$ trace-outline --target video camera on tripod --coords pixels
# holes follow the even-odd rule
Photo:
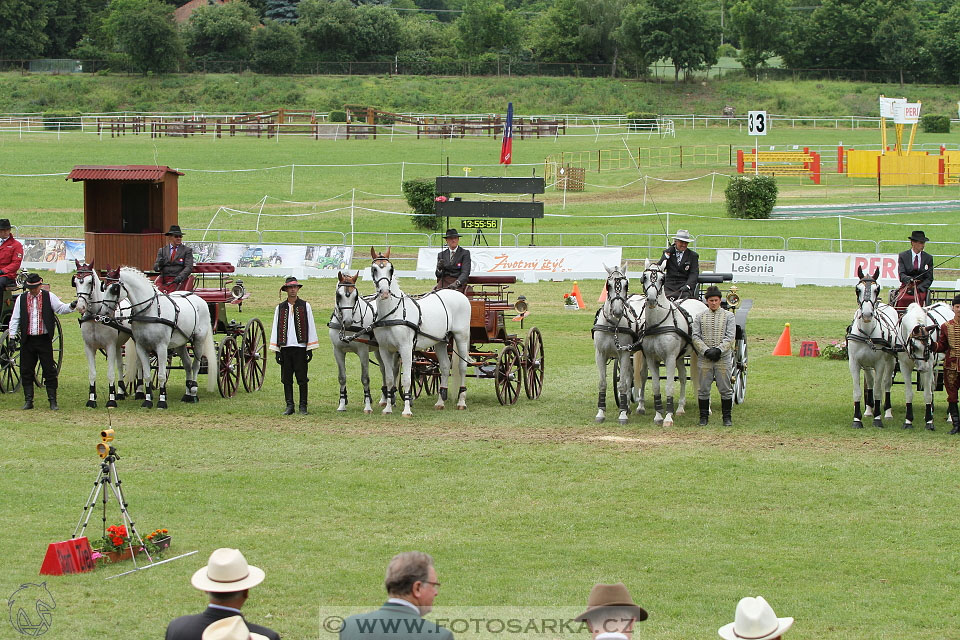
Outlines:
[[[115,437],[115,431],[111,427],[100,431],[101,442],[96,445],[96,450],[98,455],[101,459],[105,459],[109,457],[115,459],[119,459],[116,449],[111,443]]]

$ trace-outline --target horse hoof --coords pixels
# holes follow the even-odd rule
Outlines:
[[[905,421],[902,427],[904,429],[909,429],[913,427],[913,424]]]
[[[378,402],[378,406],[382,408],[387,406],[387,403],[383,401]]]
[[[599,424],[599,423],[603,423],[605,421],[605,417],[603,416],[598,416],[596,417],[595,418],[595,422]]]
[[[674,426],[674,421],[672,420],[665,420],[661,423],[663,427],[667,427],[669,428]]]
[[[461,411],[466,410],[466,405],[457,405],[456,410]]]
[[[145,400],[141,405],[141,408],[145,408],[149,409],[153,408],[153,404],[152,401]]]
[[[91,408],[97,408],[97,402],[92,400],[88,400],[86,404],[86,407]]]
[[[392,409],[388,407],[382,410],[382,414],[384,415],[388,415],[392,414]]]
[[[879,417],[875,417],[873,421],[873,426],[877,428],[883,428],[884,426],[881,418]]]
[[[623,426],[628,424],[628,419],[626,418],[619,418],[618,421],[619,425]]]
[[[643,407],[637,407],[635,411],[636,415],[645,415],[646,413],[645,408]]]
[[[658,415],[654,417],[654,424],[658,426],[662,426],[664,422],[664,418]]]
[[[676,410],[675,415],[680,416],[684,415],[685,413],[685,409],[684,407],[680,407]]]
[[[412,412],[402,412],[402,417],[407,418],[412,418]]]
[[[892,419],[893,415],[892,410],[888,409],[885,413],[883,417],[885,418],[883,419]]]
[[[926,423],[926,430],[933,431],[935,430],[933,422],[930,422]]]
[[[111,400],[107,402],[106,407],[107,408],[118,408],[118,404],[115,400]]]
[[[371,414],[372,414],[372,409],[371,409],[367,408],[369,409],[364,409],[363,413],[368,415]]]
[[[162,409],[164,410],[168,408],[166,402],[164,401],[159,401],[157,404],[157,409]]]
[[[434,405],[434,409],[439,411],[445,409],[445,405],[443,404],[439,404],[439,403]]]
[[[854,420],[852,424],[852,428],[858,429],[862,429],[863,425],[861,421],[859,420]]]
[[[181,402],[186,403],[192,403],[193,401],[193,397],[188,394],[184,394],[181,399]]]

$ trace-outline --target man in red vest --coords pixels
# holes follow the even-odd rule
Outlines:
[[[9,219],[0,219],[0,290],[9,285],[15,284],[17,272],[19,271],[23,257],[23,245],[11,235],[11,225]]]
[[[287,295],[287,300],[279,304],[275,311],[269,345],[269,349],[276,352],[277,361],[281,368],[281,378],[284,388],[286,407],[283,415],[294,414],[293,387],[293,378],[295,374],[299,390],[299,413],[304,415],[308,413],[307,408],[308,386],[307,370],[312,350],[319,346],[316,328],[310,304],[297,296],[302,286],[295,277],[287,277],[285,283],[279,290]]]

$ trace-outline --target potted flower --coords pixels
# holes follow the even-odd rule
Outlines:
[[[101,539],[98,547],[95,551],[99,553],[101,558],[105,558],[110,562],[117,562],[131,557],[130,539],[127,529],[125,525],[114,525],[107,528],[106,533]]]
[[[160,553],[170,547],[172,538],[167,528],[159,528],[148,534],[144,539],[146,548],[151,555]]]
[[[564,297],[564,307],[567,309],[579,310],[579,305],[575,297],[571,294],[566,294]]]

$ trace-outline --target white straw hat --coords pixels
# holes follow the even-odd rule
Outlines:
[[[771,607],[763,597],[746,597],[740,600],[736,608],[735,621],[720,628],[717,633],[726,640],[770,640],[778,637],[790,629],[794,621],[793,617],[778,618]]]
[[[248,565],[246,559],[238,549],[222,548],[216,550],[211,554],[207,565],[194,573],[190,583],[196,588],[202,591],[220,593],[242,591],[260,584],[265,579],[265,572],[256,567]]]
[[[238,615],[219,620],[207,626],[202,635],[202,640],[269,640],[265,635],[250,632],[242,617]]]

